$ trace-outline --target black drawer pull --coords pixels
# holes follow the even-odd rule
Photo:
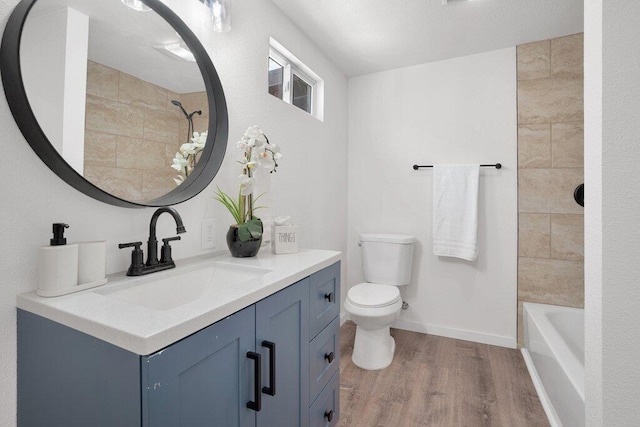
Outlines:
[[[269,387],[266,386],[262,388],[262,392],[266,394],[271,396],[275,396],[276,392],[276,347],[275,343],[264,340],[261,345],[269,350]]]
[[[324,299],[327,300],[331,303],[333,303],[335,301],[335,297],[333,292],[331,292],[324,295]]]
[[[328,361],[329,364],[333,362],[334,358],[334,352],[330,352],[330,353],[324,355],[324,359]]]
[[[257,412],[261,410],[261,355],[257,353],[253,352],[247,352],[246,357],[254,361],[254,401],[247,401],[247,407]]]
[[[324,419],[325,417],[329,423],[330,422],[333,420],[334,412],[335,411],[331,410],[329,411],[325,411],[324,415]]]

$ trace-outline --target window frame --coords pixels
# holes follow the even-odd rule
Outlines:
[[[285,55],[280,52],[272,46],[270,46],[268,60],[270,59],[277,63],[283,67],[283,96],[281,100],[312,116],[316,117],[316,94],[318,83],[315,79],[311,77]],[[293,104],[293,96],[292,83],[294,74],[300,79],[310,86],[311,90],[309,103],[310,107],[310,111],[307,111]]]

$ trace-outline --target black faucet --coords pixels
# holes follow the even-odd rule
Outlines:
[[[136,242],[119,244],[119,248],[134,247],[132,254],[132,262],[126,274],[129,276],[139,276],[176,267],[171,255],[170,241],[180,240],[180,236],[162,239],[163,243],[161,254],[161,259],[158,261],[157,250],[156,224],[160,215],[165,212],[171,214],[176,223],[176,231],[178,235],[186,232],[181,217],[175,209],[168,207],[163,207],[156,210],[152,216],[150,224],[149,238],[147,244],[148,253],[146,263],[143,262],[144,258],[143,252],[141,248],[142,242]]]

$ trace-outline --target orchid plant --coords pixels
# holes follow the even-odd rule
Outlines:
[[[261,208],[253,205],[263,195],[253,198],[253,190],[256,178],[255,170],[258,166],[267,170],[271,173],[276,172],[278,165],[278,161],[283,157],[280,148],[277,144],[270,143],[267,137],[258,126],[251,126],[245,132],[242,138],[236,144],[241,157],[238,161],[242,166],[242,172],[239,178],[239,189],[237,198],[233,198],[218,188],[214,198],[225,206],[234,218],[238,231],[239,239],[243,241],[259,239],[262,235],[263,228],[261,220],[254,216],[254,211]]]
[[[182,144],[179,150],[174,157],[171,167],[181,173],[174,178],[174,182],[178,185],[182,184],[195,167],[198,154],[204,149],[207,139],[208,131],[201,132],[203,133],[194,132],[190,142]]]

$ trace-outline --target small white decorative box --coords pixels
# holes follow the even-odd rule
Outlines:
[[[272,228],[272,240],[271,238],[272,252],[275,254],[283,254],[294,253],[298,252],[297,235],[298,226],[280,226],[274,225]]]

